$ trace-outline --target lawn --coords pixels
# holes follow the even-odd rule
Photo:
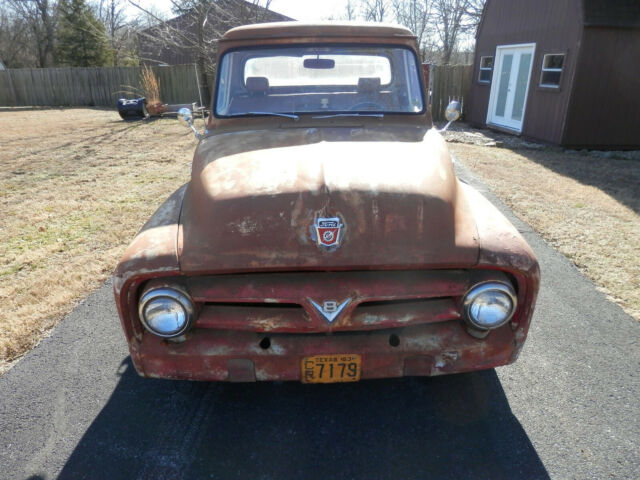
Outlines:
[[[455,156],[474,172],[522,219],[530,225],[551,245],[566,256],[612,300],[617,303],[629,314],[640,320],[640,262],[638,258],[640,248],[640,161],[601,157],[546,148],[541,150],[496,148],[454,143],[449,145]]]
[[[83,298],[102,283],[111,273],[128,242],[165,198],[188,179],[191,159],[195,142],[192,135],[174,119],[164,119],[148,122],[123,122],[115,111],[95,109],[50,109],[46,110],[0,110],[0,200],[3,213],[0,229],[0,297],[3,304],[3,314],[0,318],[0,373],[14,360],[34,346],[51,328]]]
[[[3,212],[0,230],[0,299],[5,307],[0,320],[0,374],[33,346],[82,299],[109,277],[127,244],[164,199],[188,179],[195,142],[191,133],[174,119],[126,123],[114,111],[97,109],[46,109],[38,110],[0,109],[0,200]],[[629,313],[640,319],[640,269],[637,254],[640,249],[640,209],[637,187],[640,183],[640,162],[602,159],[551,151],[522,151],[483,146],[451,144],[458,158],[485,180],[494,191],[519,215],[569,258]]]

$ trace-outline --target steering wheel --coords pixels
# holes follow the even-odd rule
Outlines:
[[[358,110],[369,111],[385,111],[385,106],[379,103],[371,101],[367,101],[365,102],[361,102],[354,105],[349,108],[350,111]]]

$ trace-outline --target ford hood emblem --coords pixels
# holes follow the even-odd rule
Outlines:
[[[316,242],[318,246],[330,249],[336,248],[340,245],[341,239],[341,230],[343,225],[338,217],[325,218],[323,217],[317,217],[312,230],[312,237]]]

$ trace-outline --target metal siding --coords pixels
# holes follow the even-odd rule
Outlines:
[[[640,58],[640,29],[585,28],[584,32],[581,52],[577,67],[573,94],[567,117],[567,123],[563,144],[570,146],[614,148],[640,148],[640,77],[637,69]]]
[[[640,2],[637,0],[584,0],[584,18],[586,26],[618,27],[629,28],[640,28]]]
[[[534,2],[526,0],[488,0],[483,21],[478,34],[469,107],[469,122],[478,125],[485,125],[491,85],[477,83],[480,56],[495,56],[497,46],[527,43],[535,43],[536,47],[522,132],[523,136],[551,143],[557,143],[561,141],[565,117],[571,89],[570,81],[573,76],[581,32],[581,16],[579,0],[558,2],[554,0],[542,0]],[[564,68],[560,90],[543,89],[538,87],[543,56],[548,53],[566,53]]]

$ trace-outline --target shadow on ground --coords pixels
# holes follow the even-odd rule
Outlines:
[[[636,213],[640,213],[640,197],[637,192],[640,181],[640,152],[570,151],[557,147],[530,142],[518,136],[503,133],[488,129],[475,129],[464,123],[454,123],[444,135],[449,142],[477,145],[499,144],[556,173],[575,180],[584,185],[596,187],[632,210]]]
[[[574,179],[584,185],[594,186],[631,209],[636,213],[640,214],[640,197],[637,193],[640,182],[640,160],[627,160],[615,158],[604,158],[594,153],[586,154],[525,150],[518,150],[517,153],[538,164],[563,176]]]
[[[63,469],[59,479],[194,479],[198,478],[233,479],[357,479],[412,478],[537,479],[550,478],[525,432],[511,411],[495,371],[431,378],[410,378],[321,386],[286,383],[230,384],[177,382],[139,378],[128,360],[121,366],[121,378],[109,401],[82,438]]]

